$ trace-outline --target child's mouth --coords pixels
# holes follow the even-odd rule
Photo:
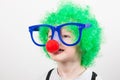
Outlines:
[[[61,54],[64,50],[65,49],[61,49],[61,48],[54,54]]]

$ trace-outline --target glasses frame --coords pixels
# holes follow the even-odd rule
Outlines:
[[[66,23],[56,26],[54,26],[46,24],[42,24],[29,26],[29,30],[30,34],[32,40],[35,45],[43,47],[47,45],[43,44],[39,44],[36,42],[35,41],[33,37],[33,31],[39,31],[39,28],[44,26],[45,27],[49,27],[52,31],[51,41],[53,39],[55,31],[59,32],[58,33],[58,36],[60,40],[64,45],[69,46],[73,46],[79,43],[82,35],[82,30],[85,28],[87,28],[91,26],[90,24],[85,24],[73,22],[68,22],[70,23]],[[79,34],[78,40],[74,43],[72,44],[68,44],[63,41],[60,35],[60,31],[62,27],[67,26],[68,25],[73,25],[78,26],[79,32],[80,36]]]

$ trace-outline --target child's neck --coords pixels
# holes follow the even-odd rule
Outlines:
[[[63,80],[72,80],[80,76],[86,69],[82,66],[81,66],[79,61],[76,62],[72,61],[70,62],[58,63],[58,74],[60,75]]]

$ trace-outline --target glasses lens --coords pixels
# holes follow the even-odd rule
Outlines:
[[[52,32],[50,27],[46,26],[40,26],[38,30],[39,31],[33,31],[33,38],[36,43],[41,45],[45,45],[49,38],[51,38],[51,32]],[[49,33],[49,37],[48,35]]]
[[[61,29],[61,38],[63,41],[64,42],[67,44],[72,44],[76,43],[80,35],[79,32],[78,26],[74,25],[66,25],[68,26],[63,26]]]

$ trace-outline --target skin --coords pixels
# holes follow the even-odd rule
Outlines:
[[[57,51],[57,52],[53,54],[54,53],[49,53],[48,51],[48,53],[53,60],[57,62],[58,68],[57,67],[58,73],[61,77],[63,80],[72,80],[81,75],[86,69],[86,68],[81,65],[80,58],[78,55],[77,48],[76,46],[67,46],[60,42],[59,43],[59,48],[65,50],[63,51]],[[62,38],[68,42],[69,42],[71,41],[73,37],[71,33],[64,29],[61,31]],[[49,31],[48,36],[48,40],[50,40],[51,35],[51,31]],[[55,37],[57,36],[59,35],[55,35]]]

